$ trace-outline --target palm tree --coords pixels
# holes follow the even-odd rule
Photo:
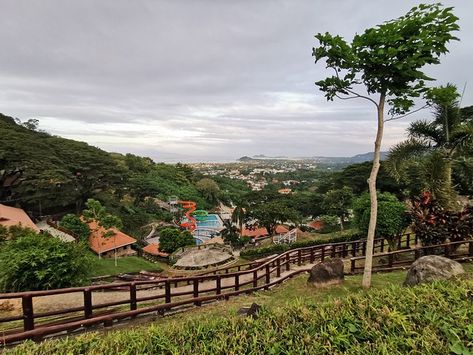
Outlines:
[[[240,235],[243,235],[243,225],[246,215],[246,211],[244,205],[241,203],[237,203],[232,213],[231,219],[233,223],[238,224],[239,228]]]
[[[388,171],[398,180],[405,179],[407,175],[412,174],[409,169],[418,171],[415,179],[421,179],[423,189],[431,191],[436,200],[444,207],[453,207],[456,200],[456,193],[452,181],[452,165],[455,158],[461,155],[464,146],[470,144],[473,136],[473,125],[461,115],[458,99],[459,95],[455,86],[450,84],[432,90],[430,95],[434,110],[434,121],[423,120],[412,122],[408,128],[408,139],[394,146],[390,151],[387,162]]]
[[[238,243],[239,238],[238,231],[237,227],[233,224],[231,220],[224,220],[223,224],[224,228],[221,232],[222,237],[225,242],[230,244],[235,245]]]

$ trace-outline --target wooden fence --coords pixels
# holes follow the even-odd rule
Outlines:
[[[364,257],[366,249],[366,240],[353,241],[320,245],[290,250],[267,261],[250,263],[225,267],[195,276],[171,278],[151,281],[139,281],[40,291],[34,291],[0,294],[0,301],[10,301],[21,300],[21,314],[0,318],[0,343],[7,344],[28,339],[40,340],[47,336],[99,325],[110,326],[116,321],[144,314],[157,313],[162,314],[175,308],[194,305],[199,306],[206,302],[229,298],[244,293],[249,293],[262,289],[266,289],[302,272],[308,271],[302,265],[308,263],[312,264],[320,262],[329,257]],[[80,306],[42,312],[34,312],[34,301],[42,297],[62,294],[76,294],[81,301]],[[125,298],[111,302],[100,303],[94,302],[94,297],[97,293],[121,290]],[[411,235],[407,235],[399,240],[398,248],[410,248],[412,243],[418,243]],[[382,253],[388,249],[387,242],[383,239],[375,239],[374,253]],[[154,294],[142,294],[154,290]]]

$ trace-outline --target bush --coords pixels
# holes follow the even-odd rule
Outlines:
[[[431,193],[425,192],[421,197],[414,200],[411,211],[411,215],[413,222],[413,231],[421,241],[423,245],[434,245],[443,243],[448,240],[452,241],[459,241],[471,238],[473,227],[473,207],[469,206],[458,212],[444,209],[437,201],[433,199]]]
[[[376,228],[376,237],[383,237],[387,239],[390,245],[391,249],[395,248],[397,240],[407,227],[409,224],[410,220],[407,213],[405,204],[397,199],[395,195],[385,192],[387,193],[378,193],[378,214]],[[367,233],[369,224],[371,203],[369,194],[366,193],[356,199],[353,206],[354,222],[357,228],[362,232]]]
[[[411,287],[393,286],[367,292],[361,292],[344,298],[321,303],[316,301],[308,302],[294,300],[282,308],[263,308],[259,313],[258,318],[230,316],[209,316],[169,323],[164,327],[159,323],[107,332],[94,332],[35,343],[30,341],[5,351],[17,354],[107,354],[111,353],[144,354],[324,354],[468,354],[473,341],[473,309],[470,296],[473,292],[473,280],[438,282]]]
[[[195,241],[191,234],[187,231],[182,231],[176,228],[164,228],[159,232],[159,236],[160,250],[166,253],[170,254],[182,247],[190,245],[195,245]]]
[[[73,233],[81,240],[87,240],[90,234],[90,229],[87,224],[81,221],[79,217],[73,214],[66,214],[61,220],[59,224],[60,226]]]
[[[3,243],[0,248],[0,290],[7,292],[34,290],[41,290],[77,286],[86,281],[90,268],[90,258],[86,248],[82,243],[66,243],[47,234],[37,234],[29,230],[25,229],[22,235]]]

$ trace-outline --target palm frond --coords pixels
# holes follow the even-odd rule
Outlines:
[[[401,177],[403,168],[408,161],[412,159],[423,155],[432,150],[432,148],[429,143],[423,140],[415,138],[411,138],[400,143],[399,143],[390,149],[385,165],[389,174],[399,181]]]
[[[410,138],[429,141],[437,146],[442,145],[445,140],[445,136],[442,131],[435,123],[424,120],[418,120],[420,121],[415,121],[411,123],[407,130]]]
[[[473,147],[473,122],[469,122],[459,126],[452,132],[451,136],[451,140],[453,145],[453,149],[459,148],[461,150],[467,150],[471,151]]]

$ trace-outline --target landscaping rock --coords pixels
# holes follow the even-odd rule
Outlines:
[[[342,283],[344,279],[344,265],[342,259],[338,258],[324,261],[321,263],[311,268],[308,283],[315,285],[317,287],[323,287]]]
[[[425,282],[429,282],[434,280],[447,279],[459,275],[464,274],[465,272],[461,264],[453,260],[441,256],[433,255],[427,255],[429,256],[424,256],[415,261],[410,267],[405,280],[404,285],[414,285]]]
[[[249,307],[244,307],[238,310],[237,314],[240,315],[254,318],[255,319],[256,319],[261,308],[261,306],[256,303],[254,303]]]

